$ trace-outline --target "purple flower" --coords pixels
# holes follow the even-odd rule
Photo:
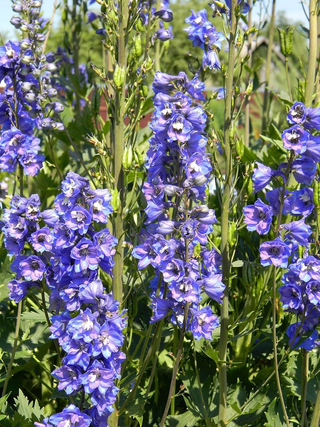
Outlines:
[[[253,169],[254,173],[252,178],[254,186],[254,191],[255,193],[261,190],[267,186],[270,182],[273,177],[279,175],[278,171],[276,171],[258,162],[256,162],[257,166],[257,168]]]
[[[82,235],[86,234],[91,223],[92,217],[90,213],[84,208],[79,205],[74,206],[72,210],[66,213],[65,218],[65,222],[66,226],[72,230],[77,231]]]
[[[307,246],[309,243],[309,238],[312,233],[312,231],[310,227],[306,224],[304,219],[302,219],[298,221],[291,221],[293,222],[287,224],[283,224],[281,227],[289,231],[290,236],[299,243],[299,245],[303,246]]]
[[[30,282],[12,279],[8,284],[9,292],[9,298],[15,302],[16,303],[18,303],[24,299],[27,294],[29,288],[34,285],[32,282]]]
[[[67,395],[71,394],[76,391],[80,389],[81,385],[79,377],[81,372],[76,366],[72,366],[63,366],[53,371],[52,374],[54,378],[59,379],[58,390],[63,390],[64,388]]]
[[[293,284],[287,284],[289,285],[282,286],[279,288],[280,298],[284,309],[299,310],[301,306],[302,302],[302,295],[300,289],[297,285]]]
[[[31,234],[31,243],[34,249],[38,252],[42,253],[45,251],[50,251],[52,248],[52,244],[53,238],[51,234],[51,230],[47,227],[44,227]]]
[[[81,375],[81,382],[84,387],[86,393],[91,394],[94,390],[98,389],[102,394],[106,394],[109,388],[113,386],[114,371],[110,369],[106,369],[102,363],[97,360],[96,359],[93,363],[83,375]]]
[[[269,232],[272,221],[273,212],[271,207],[263,202],[259,199],[253,204],[255,205],[250,205],[243,208],[243,212],[245,216],[244,222],[247,224],[247,228],[250,232],[256,230],[260,235],[264,235]]]
[[[295,102],[290,109],[287,118],[288,122],[292,124],[303,124],[306,119],[307,113],[307,109],[303,103],[301,102]]]
[[[265,242],[261,244],[259,249],[260,253],[261,263],[264,267],[272,264],[278,267],[286,268],[288,264],[288,257],[291,255],[289,246],[287,245],[278,237],[274,240]]]
[[[305,217],[311,214],[314,208],[313,197],[313,189],[304,187],[300,190],[293,191],[291,195],[287,198],[287,202],[289,205],[289,212],[293,215],[302,215]]]
[[[91,417],[81,412],[76,406],[72,404],[65,408],[61,413],[55,414],[50,416],[47,420],[50,424],[46,424],[49,426],[52,425],[58,427],[76,426],[77,427],[89,427],[92,421]]]
[[[306,151],[307,143],[309,139],[309,132],[306,131],[298,125],[295,125],[290,128],[285,130],[282,134],[282,138],[283,142],[285,148],[292,150],[297,154],[301,154],[305,152]]]
[[[99,263],[99,251],[96,245],[94,245],[92,241],[86,238],[82,238],[75,247],[71,250],[70,257],[75,260],[74,268],[76,272],[80,272],[87,269],[94,270],[98,269]]]
[[[94,346],[94,353],[98,356],[101,352],[105,358],[108,359],[112,353],[118,353],[119,349],[123,343],[123,334],[112,326],[106,322],[102,326],[98,337],[95,341]]]
[[[315,305],[318,305],[320,302],[320,282],[315,280],[311,280],[307,283],[306,288],[306,293],[310,302]]]
[[[46,267],[42,260],[39,257],[32,255],[23,260],[19,263],[19,267],[18,269],[22,276],[27,281],[35,281],[42,280]]]
[[[73,339],[82,339],[86,342],[90,342],[98,338],[100,328],[97,319],[99,313],[95,313],[93,314],[89,308],[86,308],[85,312],[81,310],[79,315],[74,318],[70,320],[67,329],[68,333],[72,336]]]
[[[298,183],[302,183],[307,185],[311,185],[315,177],[315,174],[317,169],[317,165],[311,159],[307,158],[300,158],[302,159],[297,159],[292,162],[292,165],[291,169],[295,178]]]
[[[286,333],[289,338],[289,343],[291,347],[295,350],[299,348],[303,348],[308,351],[312,350],[316,345],[315,340],[319,339],[318,338],[318,333],[315,329],[310,336],[304,338],[303,335],[308,333],[308,328],[301,324],[301,322],[299,322],[289,326]]]
[[[211,307],[207,306],[201,309],[197,309],[191,308],[190,311],[192,315],[192,320],[189,326],[189,330],[191,330],[194,336],[198,340],[203,337],[203,338],[208,340],[212,340],[212,334],[213,330],[219,326],[219,321],[217,316],[212,313]]]

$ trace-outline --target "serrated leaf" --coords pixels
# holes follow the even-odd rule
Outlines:
[[[19,389],[19,391],[18,398],[14,398],[15,404],[15,408],[17,412],[20,416],[26,420],[33,420],[35,416],[38,420],[43,416],[44,416],[44,409],[41,409],[38,402],[37,401],[33,402],[29,402],[28,398],[24,395],[21,389]]]
[[[19,389],[19,393],[17,398],[14,399],[16,410],[23,418],[27,419],[31,419],[33,411],[33,406],[32,401],[30,404],[28,398],[24,395],[21,389]]]
[[[265,414],[268,422],[264,425],[267,427],[284,427],[285,425],[286,424],[282,423],[280,419],[278,410],[276,408],[276,403],[277,399],[275,398],[268,407],[268,410]]]
[[[9,393],[8,393],[4,396],[0,398],[0,411],[1,411],[8,398],[11,393],[10,391]]]

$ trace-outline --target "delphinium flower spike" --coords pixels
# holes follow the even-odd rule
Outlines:
[[[220,303],[223,296],[224,286],[221,281],[220,256],[215,249],[209,247],[207,237],[212,230],[212,225],[217,222],[214,211],[206,206],[206,189],[211,167],[206,150],[207,139],[204,130],[206,122],[206,115],[197,100],[203,100],[203,86],[197,77],[190,81],[184,72],[174,77],[157,71],[153,84],[155,112],[150,126],[153,132],[148,153],[148,177],[143,189],[147,202],[147,228],[142,235],[142,244],[133,249],[133,255],[139,260],[138,269],[145,269],[150,263],[155,269],[156,277],[151,284],[151,294],[153,314],[150,321],[155,322],[166,317],[172,322],[191,331],[196,339],[204,338],[212,340],[212,332],[218,325],[218,317],[213,313],[210,304],[201,308],[202,292],[206,293],[211,298]],[[183,325],[186,305],[190,308],[187,317],[187,323]]]
[[[0,94],[0,123],[2,127],[0,139],[0,169],[11,173],[15,171],[19,163],[23,168],[25,175],[37,175],[42,166],[45,157],[40,153],[40,139],[35,136],[35,129],[47,129],[62,130],[63,126],[59,119],[59,114],[64,108],[61,103],[52,100],[58,91],[51,85],[50,73],[56,69],[55,65],[49,62],[42,51],[42,44],[45,38],[44,34],[46,23],[40,16],[41,1],[29,0],[14,1],[13,10],[22,16],[14,16],[11,21],[15,28],[20,30],[25,38],[20,41],[8,41],[5,46],[0,47],[0,80],[4,81],[5,85],[3,94]]]
[[[310,350],[318,344],[318,332],[316,328],[319,324],[320,312],[319,290],[320,274],[320,262],[317,255],[313,252],[311,236],[312,230],[308,222],[314,210],[316,199],[312,186],[319,186],[316,176],[317,164],[320,160],[319,153],[320,142],[318,136],[313,134],[320,130],[320,108],[308,108],[301,102],[294,102],[288,113],[287,120],[292,126],[282,132],[283,147],[289,151],[289,160],[279,165],[277,171],[258,163],[253,176],[254,188],[255,192],[267,189],[265,197],[269,205],[258,199],[254,204],[243,209],[248,230],[255,230],[262,235],[267,235],[272,225],[272,216],[278,217],[278,223],[275,229],[278,230],[275,240],[262,243],[260,247],[261,262],[263,266],[273,265],[287,269],[282,278],[283,285],[279,288],[280,298],[285,311],[289,311],[297,315],[298,321],[289,326],[287,333],[289,337],[291,347]],[[290,174],[296,179],[296,190],[286,188]],[[282,186],[269,190],[271,184],[282,180]],[[288,221],[284,218],[288,215],[292,216]]]
[[[112,412],[118,389],[115,385],[115,381],[120,375],[121,363],[126,357],[120,350],[124,340],[123,331],[126,326],[126,320],[119,308],[119,302],[113,300],[112,295],[107,293],[99,276],[101,270],[112,276],[113,258],[117,241],[104,226],[108,220],[108,215],[112,212],[110,192],[105,189],[91,189],[88,179],[70,171],[62,183],[62,192],[55,198],[55,208],[41,212],[39,195],[33,195],[28,198],[13,196],[9,209],[5,209],[3,218],[4,226],[5,246],[14,259],[11,268],[17,277],[9,282],[9,297],[17,303],[25,297],[32,287],[49,291],[50,311],[56,312],[51,319],[51,338],[57,339],[65,354],[61,366],[54,370],[53,375],[59,382],[58,389],[73,395],[79,392],[87,394],[91,403],[81,412],[72,404],[61,413],[53,415],[38,425],[59,425],[60,419],[75,419],[79,424],[97,426],[106,425],[108,417]]]

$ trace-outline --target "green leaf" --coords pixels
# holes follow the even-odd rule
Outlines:
[[[170,416],[167,418],[167,422],[166,424],[171,427],[193,427],[197,425],[198,425],[198,421],[202,418],[194,416],[190,411],[188,411],[180,415],[174,416]]]
[[[23,393],[21,389],[19,389],[19,391],[18,398],[14,398],[16,409],[16,410],[23,418],[27,419],[31,419],[32,415],[33,406],[32,401],[30,404],[28,400],[28,399]]]
[[[4,396],[0,398],[0,409],[1,411],[8,398],[11,393],[10,391],[9,393],[8,393]]]
[[[261,139],[274,145],[281,151],[285,153],[287,153],[287,150],[283,147],[283,143],[282,140],[280,140],[272,139],[263,135],[260,135]]]
[[[242,267],[244,264],[245,263],[241,260],[237,260],[231,263],[232,267]]]
[[[276,408],[276,403],[277,399],[275,398],[268,407],[268,410],[265,414],[268,422],[264,425],[267,427],[282,427],[286,425],[286,424],[281,422],[279,415],[279,411]]]
[[[29,402],[28,398],[24,395],[21,389],[19,389],[19,391],[18,398],[14,399],[15,403],[15,407],[18,414],[23,418],[27,420],[34,420],[34,418],[38,419],[39,420],[43,415],[44,417],[44,410],[40,408],[39,404],[37,401],[33,402]]]

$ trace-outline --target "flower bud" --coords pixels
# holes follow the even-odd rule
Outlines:
[[[176,196],[176,195],[180,196],[182,194],[183,190],[183,189],[177,186],[173,185],[166,185],[164,188],[164,193],[169,196]]]
[[[22,5],[15,4],[12,6],[12,10],[15,12],[20,13],[23,11]]]
[[[10,22],[14,27],[18,29],[19,27],[20,29],[21,23],[21,18],[19,17],[15,17],[15,16],[11,18]]]
[[[31,64],[33,62],[33,58],[32,57],[28,55],[24,55],[21,59],[21,61],[25,64]]]
[[[205,175],[201,174],[196,174],[198,175],[194,176],[194,185],[199,186],[200,186],[206,183],[207,181],[207,177]]]
[[[27,92],[30,91],[33,85],[33,83],[29,82],[24,82],[23,84],[22,82],[21,88],[23,92]]]
[[[36,94],[33,92],[29,92],[24,95],[24,99],[28,102],[34,102],[36,98]]]
[[[65,129],[65,128],[63,124],[64,123],[57,122],[53,122],[51,126],[53,130],[62,131]]]
[[[23,39],[20,44],[20,46],[23,50],[30,49],[31,45],[31,43],[29,39]]]
[[[125,80],[126,73],[125,69],[117,64],[114,73],[113,80],[117,87],[120,88],[124,84]]]
[[[54,88],[49,88],[48,91],[48,96],[51,97],[55,97],[57,94],[58,93],[56,89]]]
[[[53,72],[57,70],[57,68],[55,64],[51,63],[47,63],[45,66],[45,69],[51,72]]]
[[[62,113],[60,112],[64,111],[64,107],[63,104],[62,104],[59,102],[54,102],[53,107],[55,112],[58,113]]]
[[[175,227],[175,222],[171,220],[167,220],[165,221],[161,221],[160,220],[159,225],[157,228],[157,232],[163,235],[165,235],[169,234],[173,232]]]
[[[131,145],[124,147],[124,150],[122,164],[125,170],[126,169],[130,169],[131,166],[133,161],[133,150]]]

